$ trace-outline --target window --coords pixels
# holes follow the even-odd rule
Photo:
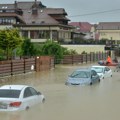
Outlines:
[[[10,90],[5,89],[1,89],[0,92],[0,97],[3,98],[19,98],[20,93],[21,91],[20,90],[16,90],[8,89]]]
[[[29,87],[25,89],[24,94],[24,98],[26,98],[32,96],[32,93]]]
[[[30,87],[30,92],[31,90],[32,95],[37,95],[37,91],[33,88]]]
[[[14,19],[12,18],[0,18],[0,24],[10,24],[14,23]]]
[[[22,35],[23,37],[28,38],[28,31],[22,31]]]
[[[45,39],[49,38],[50,34],[49,31],[47,31],[39,30],[41,31],[37,30],[32,30],[34,31],[30,31],[30,37],[33,39]]]
[[[96,76],[97,74],[94,70],[91,71],[92,73],[91,72],[92,76]]]
[[[106,67],[105,70],[105,71],[109,71],[110,69]]]

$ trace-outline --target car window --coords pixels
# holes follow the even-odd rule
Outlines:
[[[18,90],[14,90],[10,89],[8,90],[4,89],[0,89],[0,98],[19,98],[20,92],[22,91]]]
[[[90,76],[89,72],[83,71],[76,71],[72,73],[70,77],[75,78],[88,78]]]
[[[106,66],[105,71],[109,71],[111,69],[107,67]]]
[[[24,98],[32,96],[32,93],[29,87],[25,89],[24,92]]]
[[[97,67],[92,67],[92,69],[96,71],[98,73],[103,73],[104,69],[103,71],[103,68]]]
[[[92,76],[96,76],[97,74],[97,72],[93,70],[92,69],[91,74]]]
[[[30,87],[30,92],[31,90],[32,95],[37,95],[38,94],[36,90],[35,89]]]

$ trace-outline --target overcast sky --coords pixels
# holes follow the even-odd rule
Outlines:
[[[72,0],[74,1],[66,0],[41,0],[41,1],[45,6],[53,8],[64,8],[67,13],[68,13],[68,17],[71,21],[72,22],[88,22],[92,23],[105,22],[120,22],[120,0]],[[13,3],[14,3],[15,0],[4,0],[0,0],[0,4]],[[35,1],[33,0],[16,0],[17,1]],[[36,0],[38,1],[40,0]]]

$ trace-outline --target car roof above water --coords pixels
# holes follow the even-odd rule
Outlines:
[[[107,66],[102,66],[94,65],[91,67],[95,67],[104,68]]]
[[[91,69],[89,68],[80,68],[76,69],[76,71],[91,71]]]
[[[28,86],[25,85],[4,85],[0,87],[0,89],[8,89],[17,90],[21,90],[26,87]]]

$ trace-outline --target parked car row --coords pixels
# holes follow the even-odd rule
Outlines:
[[[78,85],[87,84],[91,85],[96,82],[100,82],[100,80],[105,78],[108,77],[112,77],[112,71],[109,67],[105,66],[90,66],[92,67],[84,68],[80,68],[76,70],[70,75],[69,74],[68,79],[65,84],[68,85]]]
[[[41,103],[45,101],[45,98],[43,94],[38,91],[34,88],[30,86],[24,85],[5,85],[1,87],[0,88],[0,111],[14,111],[27,110],[34,105],[37,104]],[[68,76],[68,79],[65,84],[68,85],[76,85],[87,84],[91,85],[96,82],[100,82],[100,80],[105,78],[108,77],[112,77],[112,71],[109,67],[105,66],[92,66],[88,68],[82,68],[75,70],[72,74]]]

